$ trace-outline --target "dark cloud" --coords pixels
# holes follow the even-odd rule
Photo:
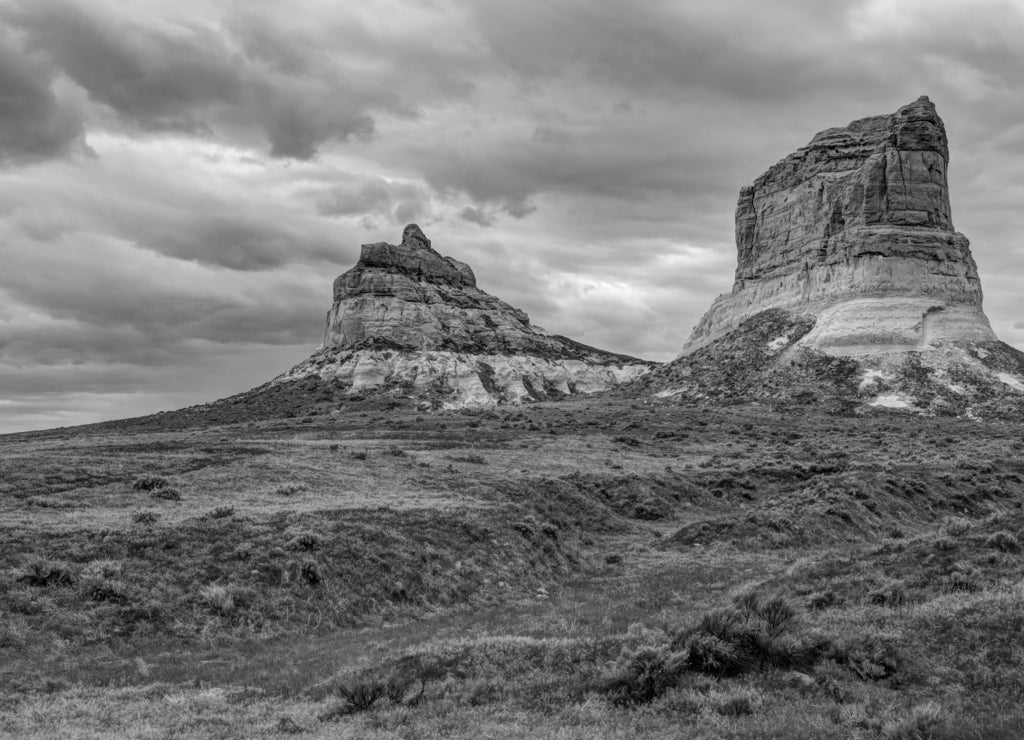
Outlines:
[[[358,23],[338,26],[334,38],[312,38],[297,32],[290,34],[257,15],[228,14],[221,24],[177,23],[144,23],[67,0],[25,0],[5,9],[2,17],[23,36],[34,55],[46,59],[88,92],[91,98],[113,110],[129,123],[149,131],[174,130],[244,140],[253,128],[261,132],[274,156],[309,160],[325,143],[367,138],[373,134],[377,115],[414,116],[423,96],[438,92],[463,96],[471,90],[447,55],[425,50],[418,73],[409,76],[422,84],[419,88],[403,86],[403,74],[390,65],[369,73],[345,54],[345,42],[352,36],[367,40]],[[387,54],[389,39],[382,37],[380,53]]]
[[[11,31],[0,26],[0,163],[21,163],[65,155],[82,142],[83,128],[80,112],[69,102],[59,100],[54,91],[55,69],[42,55],[29,52]]]
[[[844,8],[838,4],[787,1],[756,8],[745,2],[679,3],[661,0],[639,4],[596,3],[585,0],[557,3],[530,0],[520,3],[483,3],[474,5],[480,28],[495,58],[511,72],[530,81],[574,76],[602,85],[611,85],[632,95],[667,94],[675,97],[703,93],[746,100],[775,102],[811,96],[838,83],[889,86],[883,70],[857,60],[822,54],[842,23]],[[793,21],[799,22],[802,43],[792,43]]]

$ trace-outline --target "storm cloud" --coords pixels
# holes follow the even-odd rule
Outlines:
[[[138,0],[0,0],[0,432],[151,412],[213,399],[259,384],[304,358],[318,343],[334,277],[356,261],[360,243],[398,240],[404,223],[418,221],[441,252],[471,263],[483,288],[528,311],[536,324],[586,343],[653,359],[674,357],[715,295],[730,289],[735,262],[733,215],[738,189],[820,130],[895,108],[927,93],[945,120],[951,143],[950,185],[955,224],[970,237],[985,289],[987,312],[1001,338],[1024,348],[1018,293],[1024,262],[1021,174],[1024,169],[1024,7],[1016,0],[713,1],[624,3],[438,0],[432,3],[232,0]]]

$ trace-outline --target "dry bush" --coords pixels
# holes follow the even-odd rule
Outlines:
[[[48,587],[54,585],[72,585],[75,580],[73,573],[69,565],[62,561],[52,561],[38,557],[23,566],[15,574],[14,580],[19,583],[23,583],[35,587]]]
[[[236,605],[233,595],[229,589],[219,584],[211,584],[202,588],[199,593],[200,599],[215,613],[221,616],[230,616],[235,610]]]

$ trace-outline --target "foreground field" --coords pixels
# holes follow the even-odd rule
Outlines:
[[[125,424],[0,438],[0,734],[15,737],[593,737],[1018,737],[1024,734],[1024,552],[1024,439],[1021,425],[890,414],[858,418],[740,406],[714,411],[608,400],[584,400],[495,411],[421,413],[363,405],[299,418]]]

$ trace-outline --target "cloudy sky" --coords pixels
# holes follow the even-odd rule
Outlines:
[[[262,383],[304,358],[318,345],[333,278],[354,263],[360,243],[398,240],[403,224],[416,220],[442,253],[471,263],[483,288],[528,311],[536,324],[593,345],[653,359],[672,358],[714,296],[730,289],[734,267],[733,214],[738,188],[823,128],[894,109],[926,93],[934,100],[951,136],[951,191],[956,227],[970,237],[985,287],[987,312],[1001,338],[1024,349],[1024,311],[1019,310],[1024,260],[1024,0],[644,0],[418,0],[288,0],[0,0],[0,432],[117,418],[209,401]]]

